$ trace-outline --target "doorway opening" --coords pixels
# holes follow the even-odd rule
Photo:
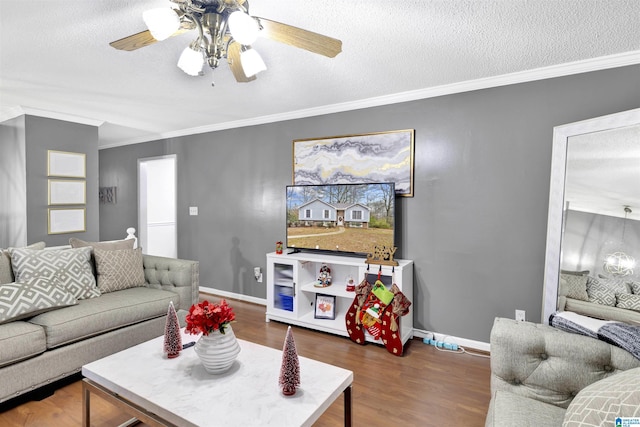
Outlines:
[[[139,211],[139,244],[145,254],[177,258],[177,176],[176,172],[177,158],[175,154],[157,157],[138,159]]]

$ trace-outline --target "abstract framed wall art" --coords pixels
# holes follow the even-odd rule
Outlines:
[[[414,129],[402,130],[340,136],[293,140],[293,184],[300,185],[339,184],[378,182],[395,182],[396,196],[413,197],[414,149]]]

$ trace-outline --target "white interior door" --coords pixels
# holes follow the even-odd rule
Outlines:
[[[159,157],[138,159],[139,205],[139,244],[145,254],[177,258],[177,224],[176,155],[168,155]]]

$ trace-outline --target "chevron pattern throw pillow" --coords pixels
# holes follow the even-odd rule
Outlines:
[[[13,283],[14,281],[14,276],[11,265],[11,256],[9,250],[0,249],[0,284]],[[28,249],[41,250],[45,248],[45,242],[38,242],[25,247],[24,248]]]
[[[95,246],[94,253],[96,263],[98,287],[102,293],[106,293],[136,287],[145,286],[145,282],[143,262],[142,249],[101,250]]]
[[[34,316],[40,313],[62,307],[77,304],[76,298],[55,279],[35,278],[26,283],[12,283],[0,285],[0,324],[25,318]]]
[[[587,293],[589,298],[589,302],[595,303],[608,306],[615,306],[616,302],[616,294],[614,290],[603,283],[598,279],[589,276],[587,283]]]
[[[616,307],[637,311],[640,311],[640,295],[636,295],[622,293],[617,295],[617,302]]]
[[[84,299],[100,296],[92,270],[90,262],[91,256],[91,247],[72,249],[50,249],[44,250],[10,249],[12,264],[16,282],[26,282],[34,278],[42,277],[51,279],[55,278],[70,292],[78,299]]]

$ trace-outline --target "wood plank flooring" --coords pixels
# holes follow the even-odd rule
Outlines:
[[[490,398],[490,367],[488,358],[466,354],[456,354],[440,351],[416,338],[406,344],[404,357],[393,356],[382,346],[371,344],[360,346],[345,338],[297,327],[292,327],[299,355],[345,368],[354,371],[353,395],[353,425],[370,427],[385,426],[434,426],[455,425],[468,427],[483,426]],[[59,388],[52,395],[39,401],[31,401],[10,407],[0,414],[0,426],[13,427],[57,427],[80,426],[82,419],[81,381],[77,378]],[[232,328],[238,338],[279,349],[283,346],[287,325],[277,322],[264,322],[264,306],[239,301],[230,300],[237,318]],[[92,427],[118,426],[129,418],[113,406],[98,397],[91,397]],[[319,427],[343,426],[343,400],[340,396],[313,426]],[[218,297],[201,295],[216,302]]]

